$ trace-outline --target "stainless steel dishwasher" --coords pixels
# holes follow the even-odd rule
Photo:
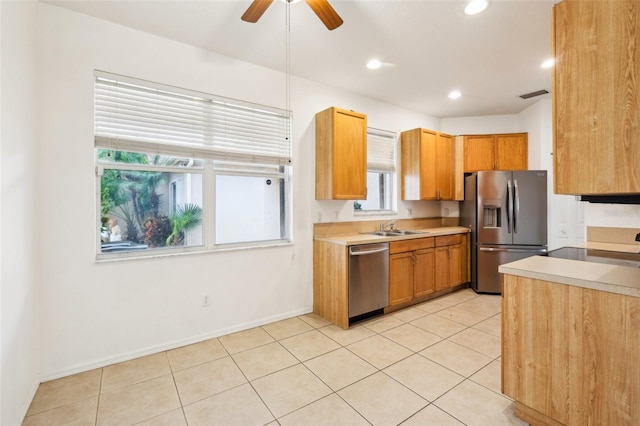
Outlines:
[[[352,246],[349,249],[349,319],[371,313],[377,313],[388,305],[389,295],[389,243],[375,243]]]

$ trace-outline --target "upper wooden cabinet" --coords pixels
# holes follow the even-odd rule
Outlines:
[[[613,1],[564,1],[553,7],[553,52],[555,63],[553,79],[554,149],[554,187],[557,194],[621,194],[640,193],[640,97],[640,3],[636,0]]]
[[[406,200],[446,200],[463,199],[456,196],[461,195],[462,191],[456,192],[455,183],[455,171],[454,140],[453,136],[440,133],[430,130],[417,128],[401,133],[401,199]]]
[[[316,114],[316,176],[315,199],[356,200],[366,199],[367,183],[367,118],[364,114],[332,107]]]
[[[528,170],[528,137],[527,133],[513,133],[511,134],[479,135],[468,135],[462,136],[464,153],[464,172],[469,172],[493,170]]]

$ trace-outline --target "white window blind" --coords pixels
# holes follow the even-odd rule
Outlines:
[[[395,172],[395,134],[390,132],[369,128],[367,130],[367,167],[369,171],[382,172]]]
[[[154,153],[248,163],[288,165],[291,161],[290,126],[290,114],[286,111],[157,84],[96,71],[95,86],[95,146],[99,148],[128,151]]]

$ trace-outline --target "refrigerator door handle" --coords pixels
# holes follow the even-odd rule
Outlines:
[[[512,189],[512,185],[511,180],[507,180],[507,212],[506,216],[507,222],[507,232],[510,234],[512,231],[513,206]]]
[[[534,249],[518,248],[507,248],[485,247],[480,247],[478,251],[489,252],[505,252],[528,253],[547,253],[547,249],[545,248]]]
[[[514,195],[513,219],[513,229],[514,233],[518,233],[517,228],[519,213],[519,196],[518,181],[514,179],[513,183]]]

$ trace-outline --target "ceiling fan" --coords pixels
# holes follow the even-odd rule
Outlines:
[[[314,12],[330,31],[342,25],[343,21],[327,0],[305,0]],[[256,23],[262,15],[274,0],[253,0],[253,2],[241,17],[242,20],[247,22]],[[286,0],[285,1],[291,2],[294,0]]]

